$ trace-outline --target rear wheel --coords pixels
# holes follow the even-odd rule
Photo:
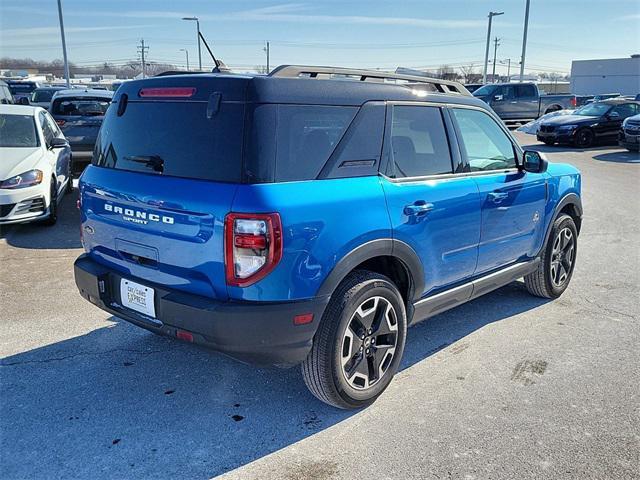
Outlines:
[[[575,264],[577,249],[577,230],[573,220],[569,215],[561,214],[552,226],[552,230],[546,245],[537,270],[524,278],[527,289],[533,295],[545,298],[557,298],[565,291],[568,286],[572,276]]]
[[[393,282],[383,275],[367,271],[355,271],[342,282],[333,295],[326,309],[315,337],[312,350],[302,365],[303,378],[310,391],[319,399],[338,408],[351,409],[370,405],[386,389],[399,367],[405,344],[407,325],[405,306],[401,296]]]
[[[66,187],[65,194],[69,194],[73,192],[73,178],[72,171],[71,162],[70,160],[67,174],[68,182]]]
[[[582,148],[590,147],[593,143],[594,139],[594,135],[593,131],[589,128],[582,128],[577,131],[575,135],[574,142],[575,146]]]

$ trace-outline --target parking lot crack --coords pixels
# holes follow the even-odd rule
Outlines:
[[[54,362],[63,361],[76,358],[76,357],[89,356],[94,356],[107,355],[119,352],[140,355],[149,355],[159,353],[164,353],[168,350],[141,350],[119,348],[113,349],[95,352],[79,352],[69,355],[44,359],[9,362],[0,361],[0,367],[15,366],[30,364],[44,364]]]

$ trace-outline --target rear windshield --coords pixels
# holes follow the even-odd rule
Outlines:
[[[37,89],[32,93],[31,102],[50,102],[56,90],[44,89]]]
[[[105,114],[110,103],[110,99],[106,99],[102,97],[66,97],[62,98],[58,98],[53,102],[51,110],[52,114],[66,116],[102,116]]]
[[[241,176],[244,104],[222,102],[216,114],[207,116],[207,103],[172,101],[153,102],[145,101],[141,102],[129,101],[122,116],[117,115],[117,103],[108,111],[99,134],[93,160],[94,164],[103,167],[146,173],[225,182],[240,182]]]
[[[36,84],[34,83],[22,82],[24,83],[12,83],[8,84],[10,90],[12,94],[22,93],[30,93],[37,88]]]
[[[0,147],[16,148],[19,147],[36,147],[39,145],[34,118],[33,116],[29,115],[0,114]]]

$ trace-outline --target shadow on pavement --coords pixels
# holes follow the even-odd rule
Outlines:
[[[81,248],[79,225],[80,225],[80,218],[76,203],[78,196],[78,190],[74,189],[72,193],[64,196],[59,206],[57,223],[53,226],[47,226],[38,222],[0,226],[0,238],[6,239],[7,244],[17,248],[34,249],[66,249]]]
[[[112,317],[107,325],[84,335],[5,358],[0,362],[3,470],[5,478],[176,478],[209,478],[246,464],[301,440],[359,413],[334,409],[316,400],[305,388],[298,368],[283,370],[258,369],[238,363],[220,354],[152,334]],[[402,369],[406,369],[437,353],[452,355],[446,348],[487,325],[543,305],[544,300],[530,296],[521,282],[514,282],[496,292],[410,328]]]
[[[625,150],[621,151],[608,153],[603,154],[595,155],[594,160],[609,162],[620,163],[640,163],[640,152],[632,152]]]

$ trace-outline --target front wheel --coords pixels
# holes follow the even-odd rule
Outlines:
[[[407,321],[404,302],[397,288],[390,279],[380,274],[362,270],[349,274],[333,294],[320,323],[311,351],[302,365],[303,378],[310,391],[320,400],[335,407],[346,409],[360,408],[372,404],[387,387],[398,369],[403,354],[406,337]]]
[[[594,135],[593,131],[589,128],[583,128],[578,130],[575,134],[574,143],[576,147],[583,148],[588,148],[593,144],[594,140]]]
[[[545,298],[557,298],[565,291],[569,284],[574,270],[577,250],[577,229],[573,220],[569,215],[562,214],[555,221],[544,249],[538,269],[524,278],[527,290],[533,295]]]
[[[55,179],[51,179],[50,194],[49,216],[45,219],[43,223],[48,226],[52,226],[56,224],[58,216],[58,199],[57,184]]]

